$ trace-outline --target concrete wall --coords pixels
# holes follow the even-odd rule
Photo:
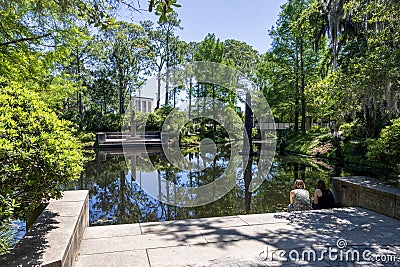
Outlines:
[[[350,177],[334,177],[333,179],[332,186],[333,192],[340,205],[346,207],[357,206],[371,210],[382,214],[388,216],[400,219],[400,189],[389,185],[377,179],[361,176],[354,176]]]
[[[65,191],[62,199],[56,200],[51,200],[47,206],[23,238],[13,250],[10,254],[0,257],[0,266],[35,266],[58,267],[70,267],[74,264],[83,234],[89,223],[88,190],[78,190],[76,191]]]

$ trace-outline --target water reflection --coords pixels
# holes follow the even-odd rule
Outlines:
[[[184,151],[184,156],[194,164],[203,165],[204,168],[196,172],[182,171],[170,165],[161,150],[154,150],[149,153],[142,151],[130,156],[130,168],[127,167],[122,151],[98,151],[96,160],[88,163],[80,179],[71,185],[72,189],[88,189],[90,193],[90,224],[94,225],[144,222],[234,215],[239,214],[274,212],[286,210],[289,194],[294,180],[300,178],[304,180],[309,190],[313,192],[316,179],[324,179],[330,186],[330,176],[335,167],[322,162],[317,162],[302,158],[291,156],[287,156],[283,158],[276,157],[269,173],[258,172],[259,156],[250,157],[246,169],[242,170],[243,178],[236,181],[236,185],[228,194],[214,202],[207,205],[190,208],[177,207],[165,204],[143,191],[142,185],[157,191],[154,195],[165,197],[171,204],[171,198],[177,197],[173,193],[177,186],[185,185],[192,187],[204,185],[217,179],[225,170],[229,162],[229,149],[220,146],[212,158],[202,157],[198,151],[190,150]],[[251,184],[254,177],[262,178],[264,182],[255,192],[251,192]],[[157,170],[149,167],[149,159]],[[161,177],[170,183],[163,183]],[[147,157],[142,153],[148,153]]]

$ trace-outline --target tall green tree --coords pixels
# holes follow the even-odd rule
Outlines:
[[[329,71],[327,77],[316,84],[311,92],[317,101],[321,103],[325,110],[332,110],[333,115],[339,122],[356,120],[362,124],[365,131],[363,135],[367,137],[377,137],[381,129],[393,118],[399,115],[398,100],[398,63],[399,39],[396,34],[399,28],[399,2],[390,0],[380,1],[368,1],[353,0],[349,1],[331,1],[319,8],[319,13],[324,16],[327,23],[321,25],[321,34],[324,28],[327,30],[331,48],[331,57],[327,56],[326,67]]]
[[[267,75],[271,77],[264,77],[269,81],[263,82],[265,94],[273,99],[278,106],[281,106],[283,111],[292,113],[291,118],[294,123],[294,128],[297,132],[301,127],[301,132],[304,136],[306,132],[306,122],[307,110],[310,110],[307,103],[306,88],[312,85],[319,76],[319,65],[326,46],[323,38],[315,38],[317,21],[307,13],[311,5],[309,1],[303,0],[292,0],[283,6],[276,27],[271,30],[270,34],[273,40],[271,51],[263,59],[264,63],[260,66],[261,70],[258,74]],[[273,109],[280,109],[275,106]],[[300,117],[301,123],[299,128]],[[282,118],[286,116],[281,115]]]
[[[232,39],[228,39],[224,41],[225,48],[224,51],[224,55],[225,61],[232,60],[235,68],[245,75],[250,79],[253,80],[255,77],[256,68],[253,66],[257,66],[259,59],[259,54],[257,50],[256,50],[250,45],[244,42]]]
[[[144,28],[150,40],[151,50],[154,55],[153,62],[153,67],[157,73],[158,88],[157,86],[157,98],[156,109],[160,108],[161,88],[161,83],[162,79],[161,74],[165,67],[167,68],[171,66],[171,63],[173,59],[173,55],[176,50],[178,40],[174,33],[178,29],[180,28],[180,21],[178,18],[177,13],[172,12],[167,15],[163,21],[159,21],[157,25],[150,21],[141,22],[142,27]],[[166,88],[166,106],[168,99],[168,92],[169,88]]]
[[[117,28],[100,33],[100,38],[104,45],[105,60],[102,63],[102,67],[104,67],[111,76],[112,82],[118,91],[119,99],[119,114],[124,114],[126,107],[126,99],[129,99],[132,93],[136,90],[143,84],[143,80],[141,74],[145,72],[149,72],[150,66],[150,53],[149,40],[146,35],[144,30],[141,26],[125,22],[118,22],[118,26]]]

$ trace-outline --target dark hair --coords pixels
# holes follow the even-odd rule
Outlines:
[[[325,181],[324,181],[320,179],[318,180],[317,180],[316,184],[316,188],[319,189],[326,189],[326,185]]]

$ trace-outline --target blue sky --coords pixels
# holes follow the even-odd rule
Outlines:
[[[270,48],[271,42],[267,33],[276,22],[280,11],[280,6],[286,2],[286,0],[177,0],[183,6],[176,9],[181,20],[181,25],[184,30],[179,30],[175,33],[184,41],[199,41],[203,40],[207,33],[215,33],[216,37],[222,40],[230,39],[234,39],[245,42],[253,46],[257,51],[264,52]],[[135,13],[133,21],[137,22],[148,19],[157,21],[157,16],[148,12],[142,12],[142,14]],[[142,8],[146,8],[147,1],[140,1]],[[128,20],[130,18],[126,17],[124,19]]]

